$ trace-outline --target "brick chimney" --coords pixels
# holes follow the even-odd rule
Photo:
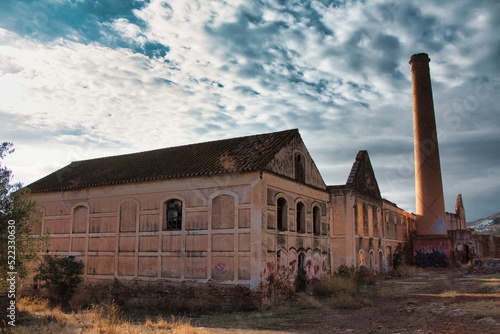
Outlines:
[[[411,66],[414,128],[415,176],[416,214],[417,218],[416,226],[417,237],[414,243],[414,251],[420,250],[427,254],[433,250],[439,250],[447,254],[449,259],[450,244],[447,234],[443,191],[437,135],[429,66],[430,59],[426,53],[420,53],[412,56],[409,62]]]

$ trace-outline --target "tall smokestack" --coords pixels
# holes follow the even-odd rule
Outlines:
[[[417,236],[420,242],[414,243],[414,249],[429,252],[433,250],[441,250],[449,256],[449,243],[447,239],[447,232],[445,222],[445,213],[443,192],[438,143],[429,66],[430,59],[426,53],[420,53],[412,56],[409,62],[411,66],[414,128],[415,172],[417,231]]]

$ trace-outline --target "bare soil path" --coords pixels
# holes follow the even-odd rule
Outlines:
[[[230,333],[256,334],[271,333],[417,333],[477,334],[500,333],[500,274],[468,273],[465,267],[453,270],[436,269],[428,270],[412,277],[387,279],[379,281],[376,285],[368,288],[366,294],[372,305],[358,309],[334,309],[329,306],[327,298],[315,298],[305,295],[298,296],[297,301],[285,303],[267,311],[203,316],[192,319],[192,323],[215,334]]]

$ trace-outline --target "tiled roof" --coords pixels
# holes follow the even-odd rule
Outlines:
[[[27,186],[33,193],[68,190],[90,187],[187,177],[202,176],[258,170],[264,170],[265,166],[274,156],[281,147],[296,136],[300,136],[297,129],[279,132],[180,146],[124,155],[107,157],[73,162],[69,165]]]

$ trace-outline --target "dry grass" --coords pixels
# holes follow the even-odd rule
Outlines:
[[[19,311],[23,311],[32,313],[37,312],[41,312],[45,311],[49,307],[49,303],[48,299],[43,298],[36,296],[34,297],[24,297],[20,299],[17,305],[18,305]]]
[[[373,305],[371,298],[373,298],[373,290],[366,287],[372,285],[375,281],[374,275],[372,271],[363,267],[358,269],[349,268],[344,272],[335,275],[331,277],[318,282],[314,289],[316,294],[330,297],[327,301],[327,305],[333,308],[348,309],[356,309],[368,306]]]
[[[112,303],[111,305],[93,305],[90,309],[83,312],[83,318],[87,320],[86,323],[90,322],[92,330],[97,333],[103,333],[115,334],[122,333],[124,328],[121,327],[128,327],[129,324],[124,321],[122,313],[119,308],[116,304]]]
[[[356,283],[353,279],[342,277],[337,275],[335,276],[321,280],[314,288],[315,293],[319,295],[328,296],[336,296],[340,294],[351,294],[351,295],[355,294],[357,290]]]
[[[299,309],[318,309],[322,307],[321,303],[315,298],[311,296],[307,295],[299,295],[298,300],[297,299],[298,304],[297,305]]]
[[[59,307],[51,308],[47,299],[36,297],[24,297],[19,299],[17,305],[20,312],[20,316],[15,333],[22,333],[20,334],[37,332],[46,333],[70,333],[77,325],[76,319],[71,315],[64,314]]]
[[[125,333],[129,334],[150,333],[199,334],[209,334],[205,329],[193,327],[188,319],[177,319],[173,317],[169,320],[165,320],[160,314],[154,319],[146,316],[143,321],[130,321],[123,313],[115,303],[107,304],[94,305],[89,309],[80,312],[63,313],[59,307],[51,307],[47,299],[36,297],[26,297],[20,299],[17,304],[20,312],[20,317],[14,333],[26,334],[35,332],[39,333],[62,334],[69,333],[78,328],[83,328],[82,333],[112,334]]]

